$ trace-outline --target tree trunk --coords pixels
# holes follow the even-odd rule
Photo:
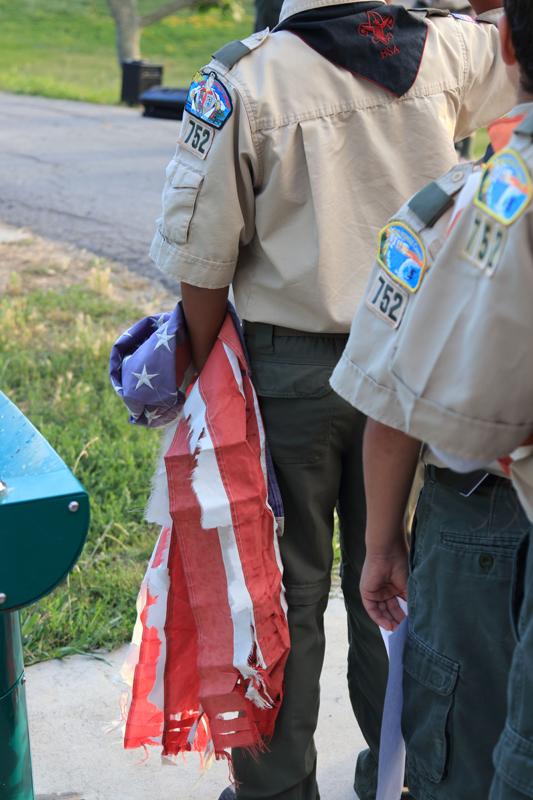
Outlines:
[[[141,57],[140,42],[141,30],[136,0],[107,0],[112,15],[115,21],[116,29],[116,34],[117,54],[120,65],[123,61],[134,60],[139,60]]]

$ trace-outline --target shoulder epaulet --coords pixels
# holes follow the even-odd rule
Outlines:
[[[235,65],[241,58],[251,52],[250,49],[239,40],[236,40],[227,44],[213,54],[213,57],[229,69]]]
[[[454,202],[453,197],[448,194],[439,186],[437,182],[432,182],[416,194],[408,203],[409,207],[424,224],[427,227],[432,227],[435,223]]]
[[[409,208],[423,222],[426,227],[432,227],[440,218],[454,203],[454,198],[464,186],[473,170],[473,163],[464,163],[456,166],[436,181],[430,183],[411,198],[408,203]]]
[[[533,112],[531,112],[515,129],[514,133],[516,134],[533,137]]]
[[[214,53],[212,57],[230,69],[245,56],[264,43],[269,34],[269,28],[255,33],[243,40],[236,40],[227,44]]]
[[[409,9],[409,12],[414,13],[418,13],[423,14],[428,17],[435,16],[445,17],[450,16],[450,11],[447,9],[431,8],[413,8]]]

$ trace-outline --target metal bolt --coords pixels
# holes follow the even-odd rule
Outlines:
[[[71,501],[68,506],[68,510],[72,513],[74,513],[78,511],[80,506],[79,507],[79,502],[75,501]]]
[[[7,600],[7,595],[4,593],[0,593],[0,604],[2,604],[6,602]]]

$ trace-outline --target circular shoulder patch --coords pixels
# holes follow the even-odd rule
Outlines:
[[[405,223],[397,220],[392,220],[380,231],[378,261],[390,276],[411,292],[416,292],[420,286],[427,264],[426,250],[423,243],[416,233]]]
[[[495,154],[488,162],[476,196],[474,204],[504,225],[508,226],[516,221],[525,211],[533,195],[533,186],[530,174],[526,165],[518,153],[511,149],[505,149]]]
[[[221,129],[232,113],[233,105],[229,92],[219,78],[216,72],[212,70],[196,73],[188,93],[185,109],[191,115],[217,129]]]

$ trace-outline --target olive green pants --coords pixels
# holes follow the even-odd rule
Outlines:
[[[515,590],[513,594],[513,616],[517,638],[517,643],[514,653],[508,691],[508,707],[506,724],[494,754],[494,763],[496,771],[490,794],[490,800],[526,800],[533,797],[533,543],[531,533],[524,541],[516,561]]]
[[[404,658],[404,706],[402,724],[407,750],[407,778],[409,787],[416,800],[487,800],[493,776],[492,753],[505,722],[507,684],[516,641],[509,611],[516,553],[529,525],[510,482],[492,477],[469,497],[462,496],[457,484],[466,478],[430,466],[417,508],[411,554],[411,573],[409,583],[409,629]]]
[[[285,532],[280,541],[292,647],[286,670],[284,699],[273,738],[266,753],[254,757],[234,750],[234,761],[238,800],[317,800],[315,733],[319,707],[319,682],[325,647],[323,616],[328,602],[333,555],[332,546],[335,507],[340,521],[342,564],[342,584],[348,616],[348,687],[356,718],[374,755],[367,752],[359,760],[355,783],[361,800],[373,800],[382,708],[387,676],[387,661],[381,635],[362,607],[358,586],[365,552],[364,545],[365,512],[361,456],[361,442],[365,419],[331,390],[328,381],[347,341],[345,336],[275,336],[272,326],[253,326],[247,338],[254,380],[285,508]]]

